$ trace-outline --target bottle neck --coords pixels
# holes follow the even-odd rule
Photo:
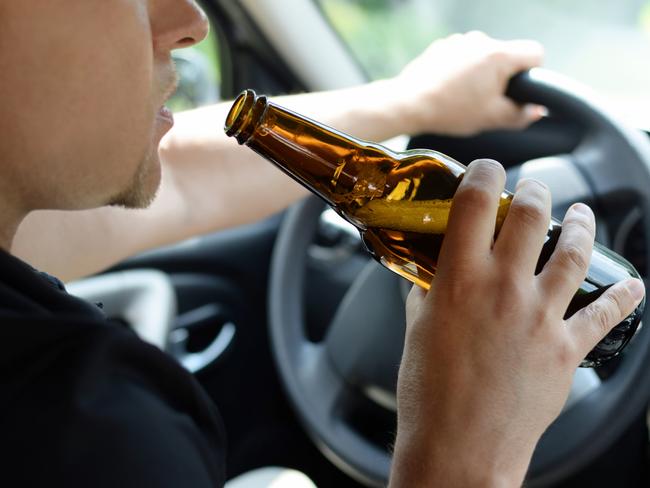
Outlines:
[[[361,187],[366,185],[367,173],[383,161],[394,161],[394,156],[379,146],[347,136],[335,130],[269,102],[264,96],[256,96],[252,90],[247,90],[241,94],[235,102],[226,120],[226,134],[236,138],[240,144],[245,144],[270,161],[294,179],[315,192],[330,205],[335,205],[349,199],[352,192],[358,195]]]

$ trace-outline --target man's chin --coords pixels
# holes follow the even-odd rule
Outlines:
[[[130,209],[143,209],[149,207],[153,202],[157,194],[160,184],[160,168],[159,163],[153,167],[159,169],[154,173],[150,168],[154,165],[148,164],[142,164],[138,169],[129,187],[117,194],[109,200],[108,205]]]
[[[140,191],[135,191],[131,192],[125,192],[116,196],[108,202],[108,206],[120,207],[128,209],[144,209],[149,207],[153,202],[157,193],[156,191],[147,193]]]

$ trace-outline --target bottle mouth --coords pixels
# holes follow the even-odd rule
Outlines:
[[[224,128],[225,131],[228,136],[236,136],[241,130],[243,128],[246,117],[249,113],[255,101],[256,95],[253,90],[247,89],[239,94],[235,100],[227,116]]]
[[[267,100],[265,96],[258,96],[252,89],[247,89],[241,93],[235,100],[226,118],[224,129],[227,136],[236,138],[239,144],[244,144],[249,138],[264,114],[267,104]]]

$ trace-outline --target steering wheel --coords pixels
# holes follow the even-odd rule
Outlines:
[[[269,293],[270,333],[273,352],[283,384],[294,408],[309,434],[323,453],[339,467],[367,486],[384,486],[388,478],[391,461],[388,445],[382,446],[368,438],[351,419],[356,399],[363,397],[389,410],[394,409],[396,377],[403,346],[404,324],[404,295],[401,291],[402,279],[371,261],[355,280],[340,304],[323,340],[317,343],[308,340],[305,330],[303,293],[307,250],[312,241],[323,206],[314,196],[292,207],[288,212],[280,229],[272,258]],[[640,131],[630,129],[611,116],[578,84],[553,72],[537,68],[513,77],[508,89],[509,96],[520,102],[535,103],[546,106],[551,114],[579,123],[586,129],[584,137],[571,153],[553,157],[552,167],[565,174],[562,199],[567,205],[572,201],[585,200],[585,188],[596,201],[615,194],[631,195],[639,202],[646,236],[650,230],[650,143]],[[591,386],[585,388],[585,382],[576,380],[568,405],[539,441],[527,477],[527,486],[547,486],[563,479],[590,463],[607,449],[642,412],[650,396],[650,327],[644,327],[624,352],[613,374],[601,382],[592,370],[578,370],[578,376],[591,373]],[[476,414],[481,415],[480,405],[476,405]]]

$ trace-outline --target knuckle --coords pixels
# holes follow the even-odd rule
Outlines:
[[[454,205],[460,206],[483,207],[490,205],[494,202],[496,195],[481,184],[468,183],[462,186],[457,192],[453,199]]]
[[[505,180],[505,170],[498,162],[490,160],[477,160],[471,163],[470,167],[463,177],[463,180],[454,197],[454,205],[482,207],[489,206],[493,204],[496,198],[501,192],[502,184]]]
[[[588,320],[594,324],[598,329],[599,335],[604,336],[614,324],[614,321],[612,317],[611,307],[611,303],[608,299],[604,301],[598,300],[592,303],[586,310]]]
[[[557,251],[558,253],[558,257],[563,267],[572,268],[581,272],[585,271],[588,267],[589,263],[589,257],[585,249],[574,243],[569,243]]]
[[[492,307],[492,316],[496,319],[502,321],[509,321],[512,317],[512,308],[505,303],[501,301],[494,301]]]
[[[569,225],[578,231],[585,233],[590,236],[594,235],[595,231],[595,225],[593,219],[586,215],[581,214],[577,214],[574,212],[569,220],[568,225]]]
[[[476,270],[477,266],[476,260],[471,256],[465,254],[455,253],[453,257],[449,257],[446,261],[446,268],[449,269],[454,278],[449,280],[445,280],[445,284],[449,289],[451,291],[455,291],[457,287],[459,294],[468,293],[468,287],[472,287],[476,284],[472,281],[471,277],[475,277],[477,274]],[[466,292],[462,292],[464,288]]]
[[[554,347],[554,351],[556,359],[556,365],[557,365],[563,368],[573,364],[575,362],[574,357],[574,351],[572,345],[566,341],[557,341]]]
[[[526,114],[520,111],[517,111],[512,113],[508,126],[513,129],[523,129],[530,125],[530,122],[527,117]]]
[[[630,305],[630,296],[626,288],[621,286],[610,288],[606,294],[607,298],[611,304],[612,314],[612,319],[617,321],[624,316],[626,311]]]
[[[436,296],[440,298],[446,303],[454,307],[463,307],[467,300],[468,294],[472,294],[478,291],[476,288],[477,284],[475,281],[471,281],[467,279],[463,279],[464,276],[468,276],[469,267],[453,267],[450,273],[437,276],[439,280],[436,286]],[[457,266],[463,266],[463,264],[457,264]]]
[[[517,310],[521,310],[529,300],[530,290],[530,286],[522,280],[519,273],[514,269],[503,269],[499,278],[496,282],[496,286],[500,291],[500,295],[506,299],[496,301],[494,310],[497,316],[501,318],[512,315]],[[547,322],[544,320],[538,323],[543,327]]]
[[[533,314],[534,320],[530,322],[529,331],[529,337],[532,339],[546,340],[546,336],[549,330],[549,324],[553,324],[555,318],[551,315],[551,311],[546,307],[542,307]]]
[[[549,219],[543,203],[534,198],[526,198],[524,201],[514,202],[508,212],[512,214],[516,221],[520,222],[528,226],[536,226],[543,222],[545,226]]]
[[[528,287],[522,284],[518,273],[514,270],[510,271],[505,269],[501,274],[501,276],[498,285],[503,295],[508,297],[508,301],[515,303],[522,303],[525,299],[528,293]]]
[[[521,193],[525,192],[527,194],[535,195],[541,198],[547,198],[550,194],[550,190],[548,186],[543,182],[539,180],[532,178],[524,178],[519,181],[516,188],[516,192]]]
[[[509,55],[505,51],[498,49],[494,49],[489,52],[486,57],[489,64],[500,65],[508,61]]]
[[[502,128],[507,126],[510,115],[508,110],[504,109],[503,105],[496,103],[492,103],[484,110],[482,117],[482,124],[484,128]]]

